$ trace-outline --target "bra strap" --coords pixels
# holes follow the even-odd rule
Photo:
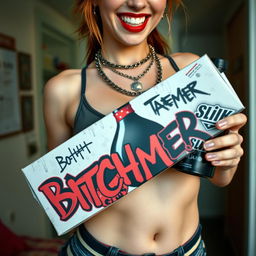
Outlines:
[[[168,55],[165,55],[166,59],[167,57],[171,65],[176,72],[178,72],[180,69],[172,57]]]
[[[82,69],[81,78],[81,95],[84,95],[85,94],[86,86],[86,70],[87,66]]]

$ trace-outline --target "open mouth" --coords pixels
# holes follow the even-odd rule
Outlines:
[[[142,14],[126,13],[119,13],[118,16],[120,20],[123,27],[130,32],[138,32],[143,31],[150,17],[150,15],[149,14],[145,14],[141,13]]]

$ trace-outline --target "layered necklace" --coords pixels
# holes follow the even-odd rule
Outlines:
[[[117,91],[128,96],[137,96],[143,93],[143,84],[139,80],[148,73],[154,62],[156,63],[157,71],[157,75],[155,84],[156,84],[162,81],[162,67],[159,59],[155,52],[154,48],[149,44],[149,52],[147,56],[143,59],[138,62],[130,65],[125,65],[115,64],[110,62],[103,57],[100,50],[96,53],[95,58],[95,63],[99,76],[111,87]],[[113,82],[106,74],[101,67],[103,66],[109,69],[120,76],[127,78],[133,81],[130,85],[131,91],[126,90]],[[150,58],[150,62],[147,66],[142,73],[136,76],[132,76],[124,73],[119,70],[133,69],[140,66],[148,61]]]

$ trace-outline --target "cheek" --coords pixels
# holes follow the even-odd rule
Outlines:
[[[113,19],[113,14],[116,13],[116,12],[125,1],[123,0],[98,0],[98,2],[97,2],[100,9],[100,13],[101,13],[102,20],[108,20]]]
[[[98,3],[98,5],[102,7],[102,10],[106,11],[110,11],[111,9],[111,11],[115,10],[119,6],[123,4],[124,0],[100,0],[96,3]]]
[[[159,13],[163,13],[167,5],[167,1],[165,0],[166,1],[162,0],[150,0],[151,4],[152,8],[153,6],[154,11]]]

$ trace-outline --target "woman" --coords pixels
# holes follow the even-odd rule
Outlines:
[[[71,70],[65,71],[50,80],[47,84],[45,90],[45,102],[44,107],[49,149],[52,149],[67,139],[133,98],[197,59],[196,55],[188,53],[177,53],[170,56],[163,56],[168,50],[166,43],[159,35],[156,29],[157,25],[167,11],[169,18],[174,7],[181,4],[181,0],[171,0],[165,1],[151,0],[77,0],[76,9],[81,16],[80,36],[88,36],[88,53],[87,58],[88,66],[82,70]],[[197,203],[200,181],[198,177],[182,173],[172,168],[159,175],[81,225],[69,240],[59,255],[200,255],[206,255],[200,233],[199,217]],[[205,149],[209,151],[214,150],[215,152],[206,154],[207,158],[216,168],[215,175],[210,181],[217,186],[225,186],[230,183],[237,168],[238,163],[243,153],[241,146],[242,138],[238,131],[246,122],[246,117],[242,114],[237,114],[218,121],[217,128],[230,131],[228,134],[205,142]]]

